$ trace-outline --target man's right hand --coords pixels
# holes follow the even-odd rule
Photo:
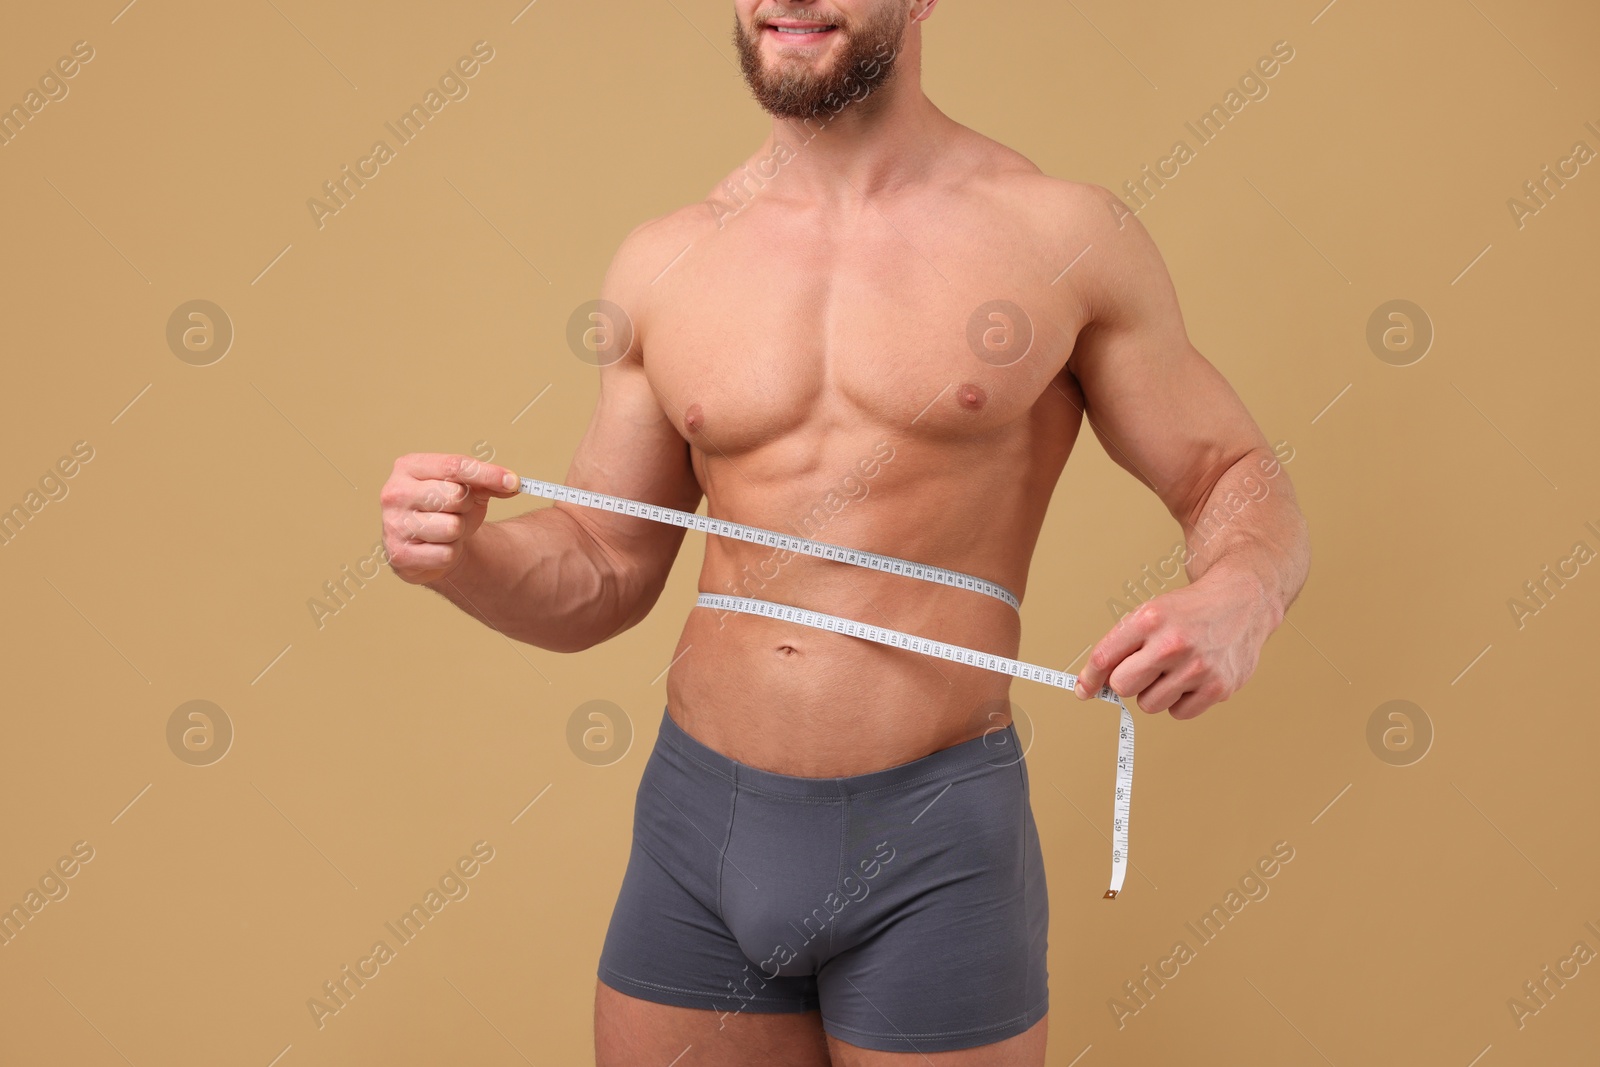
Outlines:
[[[467,539],[484,523],[490,498],[516,496],[521,483],[513,471],[463,455],[415,453],[399,457],[380,493],[383,539],[391,569],[406,583],[423,584],[446,578],[463,560]]]

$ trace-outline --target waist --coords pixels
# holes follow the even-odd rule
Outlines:
[[[865,773],[922,757],[1005,727],[1011,720],[1009,676],[770,619],[700,609],[691,612],[667,679],[668,705],[681,726],[715,748],[751,766],[799,776],[835,776]]]

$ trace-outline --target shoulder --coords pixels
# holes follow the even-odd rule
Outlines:
[[[968,186],[992,206],[1019,244],[1038,248],[1055,272],[1070,262],[1071,275],[1060,288],[1072,294],[1086,322],[1115,316],[1118,303],[1125,299],[1130,289],[1161,288],[1166,277],[1165,266],[1151,236],[1124,200],[1104,185],[1049,175],[1021,154],[985,137],[972,152]]]
[[[1120,197],[1106,187],[1094,183],[1061,178],[1046,174],[1029,162],[1026,168],[1015,166],[1007,168],[996,176],[1005,185],[1008,197],[1040,232],[1059,240],[1076,241],[1080,244],[1105,243],[1135,227],[1142,230],[1133,212]]]
[[[961,155],[965,162],[959,181],[965,190],[989,200],[1031,232],[1060,247],[1127,244],[1112,240],[1133,231],[1148,239],[1130,207],[1118,195],[1100,184],[1048,175],[1022,153],[969,129],[964,135]]]
[[[598,313],[621,319],[630,337],[629,353],[636,356],[640,349],[633,341],[641,339],[652,316],[650,296],[657,290],[654,283],[698,240],[715,228],[711,214],[703,202],[684,206],[638,224],[624,236],[613,254],[600,288]]]
[[[1116,194],[1103,186],[1047,174],[1021,152],[975,131],[965,130],[962,156],[968,164],[968,182],[984,189],[1027,217],[1027,221],[1042,225],[1048,233],[1064,229],[1088,229],[1098,222],[1117,225],[1118,214],[1133,214]]]
[[[1129,303],[1170,299],[1171,279],[1155,240],[1127,203],[1113,191],[1096,183],[1062,179],[1040,174],[1013,177],[1015,196],[1031,227],[1073,261],[1072,283],[1086,314],[1086,323],[1121,317]]]
[[[704,202],[687,205],[640,223],[627,233],[619,244],[607,273],[608,286],[623,294],[640,294],[689,246],[715,229],[714,217]]]

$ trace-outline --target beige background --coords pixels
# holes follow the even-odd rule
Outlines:
[[[689,604],[704,537],[695,533],[648,622],[594,651],[564,656],[512,643],[385,571],[318,628],[307,602],[373,552],[380,485],[399,452],[482,448],[521,473],[559,481],[593,402],[596,372],[568,351],[564,330],[628,228],[705,193],[766,128],[736,75],[727,2],[420,4],[110,2],[9,7],[0,39],[0,102],[18,101],[80,39],[96,54],[0,155],[6,213],[0,507],[19,503],[79,440],[95,455],[0,553],[6,624],[0,904],[18,903],[79,840],[95,855],[0,953],[0,1062],[8,1064],[570,1064],[588,1061],[594,965],[626,856],[633,793],[665,699],[660,677]],[[1140,717],[1130,876],[1122,899],[1104,902],[1116,715],[1027,682],[1012,691],[1037,728],[1030,763],[1053,900],[1051,1064],[1578,1064],[1600,1057],[1600,962],[1590,962],[1519,1029],[1506,1002],[1581,942],[1600,953],[1600,876],[1592,665],[1600,606],[1600,566],[1587,565],[1519,629],[1506,602],[1581,542],[1600,550],[1594,323],[1600,165],[1591,163],[1520,229],[1506,202],[1580,140],[1600,150],[1599,11],[1575,0],[1189,4],[944,2],[928,26],[927,91],[952,116],[1024,152],[1050,173],[1120,189],[1281,39],[1296,57],[1141,213],[1174,274],[1193,340],[1232,380],[1272,440],[1284,442],[1315,545],[1312,578],[1246,691],[1196,721]],[[1105,601],[1179,537],[1159,503],[1085,437],[1048,520],[1027,607],[1023,658],[1062,667],[1112,622]],[[319,1030],[306,1005],[479,840],[495,849],[469,888]],[[321,230],[305,204],[481,39],[495,58]],[[1119,1030],[1107,1002],[1157,960],[1279,840],[1296,850],[1269,887]],[[168,317],[194,298],[216,302],[237,331],[226,357],[203,368],[178,360],[165,341]],[[1368,348],[1367,319],[1394,298],[1419,304],[1437,335],[1421,362],[1393,367]],[[565,740],[572,710],[600,698],[626,709],[633,746],[609,767],[584,764]],[[1395,767],[1368,748],[1367,720],[1389,699],[1414,701],[1435,731],[1424,759]],[[220,762],[189,766],[167,744],[173,710],[196,698],[223,708],[236,734]]]

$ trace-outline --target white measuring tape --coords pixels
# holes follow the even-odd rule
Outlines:
[[[1019,609],[1019,601],[1012,593],[995,583],[947,569],[797,537],[683,511],[523,477],[520,490],[528,494],[647,519],[694,530],[983,593]],[[831,615],[768,601],[701,592],[696,600],[699,607],[754,614],[838,633],[1075,691],[1079,680],[1074,674]],[[1127,865],[1134,745],[1133,718],[1116,691],[1105,685],[1095,696],[1120,707],[1120,718],[1113,830],[1112,877],[1104,898],[1115,898],[1123,886]]]

